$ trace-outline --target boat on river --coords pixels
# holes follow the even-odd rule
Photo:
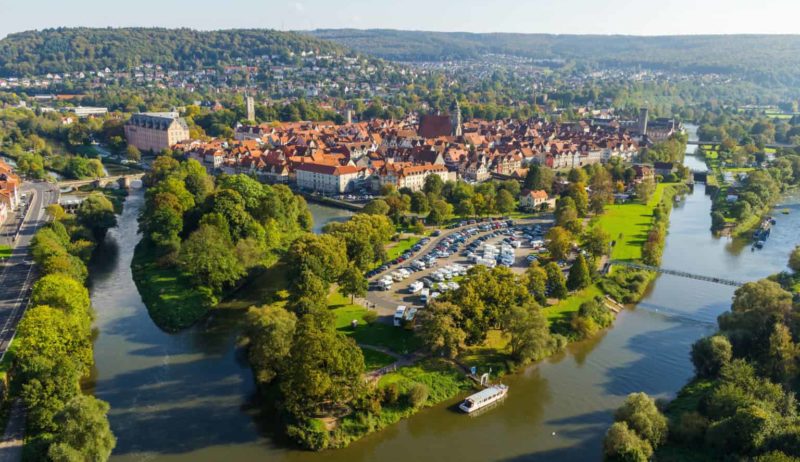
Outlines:
[[[471,414],[502,400],[506,395],[508,391],[508,386],[503,384],[489,386],[489,387],[468,397],[459,405],[459,409],[468,414]]]

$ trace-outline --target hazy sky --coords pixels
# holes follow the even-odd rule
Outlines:
[[[573,33],[652,35],[756,33],[800,33],[800,1],[796,0],[402,0],[72,0],[0,0],[0,37],[19,31],[64,26],[142,26],[187,27],[198,29],[269,28],[288,30],[323,28],[387,28],[443,31]]]

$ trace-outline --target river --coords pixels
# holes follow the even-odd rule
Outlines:
[[[97,313],[93,393],[111,404],[110,420],[118,441],[112,461],[156,460],[181,462],[232,461],[359,461],[458,460],[463,461],[600,460],[602,436],[611,421],[612,413],[629,392],[642,391],[661,397],[671,397],[693,375],[688,354],[693,341],[714,331],[716,316],[728,308],[734,288],[664,275],[659,277],[638,306],[622,312],[613,328],[591,340],[570,346],[566,352],[504,380],[511,386],[509,397],[501,406],[475,419],[451,411],[452,402],[428,409],[377,434],[371,435],[343,450],[312,453],[289,449],[271,431],[269,416],[260,419],[253,401],[254,387],[249,369],[235,348],[241,317],[238,313],[217,313],[205,322],[180,334],[165,334],[153,325],[131,279],[130,263],[137,240],[136,217],[143,202],[141,191],[128,197],[117,228],[112,230],[91,264],[91,298]],[[748,244],[710,235],[710,200],[704,193],[704,185],[700,184],[673,211],[662,266],[739,280],[754,280],[783,269],[800,227],[800,200],[792,199],[789,215],[779,214],[771,238],[763,250],[752,252]],[[317,231],[328,219],[343,219],[347,213],[312,205]]]

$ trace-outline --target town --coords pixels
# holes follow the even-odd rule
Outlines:
[[[481,11],[488,27],[501,30],[523,18],[551,17],[523,3],[510,8],[459,5],[459,15],[414,14],[414,29],[313,29],[351,10],[351,3],[329,4],[270,5],[269,14],[304,30],[226,28],[227,15],[207,12],[197,5],[193,27],[62,27],[25,31],[20,18],[0,41],[0,412],[0,460],[311,460],[640,460],[794,460],[797,454],[798,326],[794,319],[800,310],[800,97],[795,35],[645,35],[626,10],[615,12],[614,30],[595,35],[569,35],[576,24],[590,32],[611,18],[606,5],[584,5],[553,33],[426,32],[434,15],[446,30]],[[263,13],[261,6],[228,5],[242,28]],[[80,6],[87,19],[95,9],[119,16],[117,5]],[[642,5],[655,19],[670,13]],[[33,25],[47,14],[27,14]],[[186,12],[163,18],[171,25]]]

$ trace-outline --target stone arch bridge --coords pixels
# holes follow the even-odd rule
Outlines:
[[[68,188],[74,189],[83,186],[90,185],[98,187],[105,187],[113,183],[118,183],[120,187],[128,189],[130,188],[133,181],[142,179],[145,174],[143,173],[134,173],[136,174],[118,175],[111,176],[89,179],[60,181],[57,183],[58,187],[63,189]]]

